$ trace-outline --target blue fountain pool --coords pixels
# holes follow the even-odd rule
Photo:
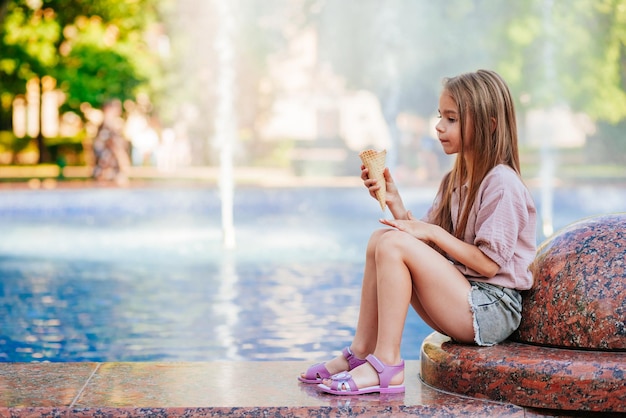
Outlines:
[[[357,317],[365,246],[370,233],[379,226],[380,208],[362,188],[236,189],[234,208],[237,248],[229,251],[222,248],[219,194],[215,188],[190,188],[98,189],[0,192],[0,362],[37,361],[115,361],[324,360],[349,343]],[[557,229],[579,218],[626,209],[626,194],[622,188],[589,187],[556,191],[554,218]],[[418,359],[421,341],[432,331],[410,310],[402,348],[405,359]],[[403,193],[407,205],[417,214],[427,209],[436,190],[430,188],[410,188]]]

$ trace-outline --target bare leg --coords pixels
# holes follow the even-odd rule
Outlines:
[[[459,341],[472,342],[474,333],[472,315],[468,300],[470,284],[451,263],[428,245],[401,231],[392,230],[382,235],[377,242],[375,255],[378,304],[378,335],[374,353],[384,364],[395,365],[401,361],[400,344],[409,304],[413,303],[416,307],[417,312],[423,315],[426,321],[434,327]],[[378,384],[378,377],[369,364],[365,364],[350,372],[359,388]],[[404,375],[400,373],[392,379],[391,384],[399,384],[403,382]],[[324,381],[328,386],[331,381]]]
[[[359,358],[364,358],[369,354],[373,353],[375,348],[378,334],[378,314],[376,266],[375,255],[379,239],[385,233],[393,230],[388,229],[382,229],[374,232],[370,238],[366,252],[366,258],[361,293],[360,311],[354,339],[350,347],[353,353]],[[348,370],[348,364],[343,355],[340,355],[325,363],[325,366],[330,373],[333,374]]]
[[[445,334],[443,330],[442,330],[434,323],[430,317],[423,308],[422,303],[419,298],[414,287],[412,296],[411,300],[411,304],[413,308],[424,322],[430,327],[436,331]]]
[[[369,354],[373,353],[378,336],[378,327],[379,323],[378,310],[378,287],[377,272],[376,249],[380,240],[386,233],[392,230],[383,229],[374,232],[371,237],[367,247],[365,268],[363,280],[359,316],[354,339],[352,345],[353,352],[363,359]]]
[[[464,276],[446,259],[429,246],[405,233],[398,231],[384,235],[377,248],[376,258],[377,262],[380,331],[375,352],[382,360],[394,365],[400,360],[399,351],[400,340],[408,307],[413,295],[427,320],[431,322],[435,328],[460,341],[471,342],[474,336],[472,315],[468,300],[470,285]]]

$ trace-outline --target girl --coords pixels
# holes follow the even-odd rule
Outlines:
[[[400,343],[409,304],[431,328],[461,343],[491,345],[504,341],[518,326],[521,318],[521,297],[519,291],[532,287],[533,279],[528,267],[534,258],[536,249],[536,211],[531,195],[521,180],[514,105],[509,89],[501,77],[493,71],[480,70],[445,80],[439,103],[438,138],[446,154],[458,154],[453,168],[443,179],[433,205],[422,220],[418,220],[406,209],[388,169],[384,172],[387,191],[386,202],[393,216],[393,220],[381,220],[388,228],[373,232],[367,247],[359,316],[355,335],[350,347],[343,350],[341,355],[326,363],[314,365],[298,379],[303,382],[319,384],[320,390],[339,395],[404,392],[404,364],[400,352]],[[380,185],[368,177],[368,170],[361,165],[361,177],[373,198]]]

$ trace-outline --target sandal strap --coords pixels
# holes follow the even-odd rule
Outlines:
[[[348,392],[354,391],[358,391],[358,388],[352,377],[350,373],[346,372],[341,372],[332,376],[331,377],[331,384],[330,388],[337,391]]]
[[[329,378],[331,375],[324,363],[317,363],[310,367],[305,373],[305,378],[310,380],[317,379],[322,379]]]
[[[366,361],[371,364],[374,369],[375,369],[379,376],[379,384],[381,388],[387,388],[392,378],[399,373],[405,369],[404,359],[397,365],[390,366],[385,364],[372,354],[371,354],[366,357]]]
[[[351,370],[365,363],[366,361],[365,359],[361,359],[354,355],[349,346],[347,347],[346,347],[342,350],[342,354],[347,361],[349,366],[349,370]]]

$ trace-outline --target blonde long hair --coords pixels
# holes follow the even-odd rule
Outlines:
[[[463,239],[470,212],[481,182],[492,168],[500,164],[506,164],[520,175],[516,118],[514,104],[508,87],[503,79],[495,72],[488,70],[479,70],[443,80],[443,91],[451,96],[458,107],[461,132],[461,146],[452,170],[444,177],[439,189],[441,200],[434,213],[434,222],[458,238]],[[459,189],[461,207],[458,212],[457,228],[452,227],[451,200],[455,187]],[[465,158],[468,152],[472,152],[471,167],[467,167]],[[463,184],[468,184],[467,195],[463,196]]]

